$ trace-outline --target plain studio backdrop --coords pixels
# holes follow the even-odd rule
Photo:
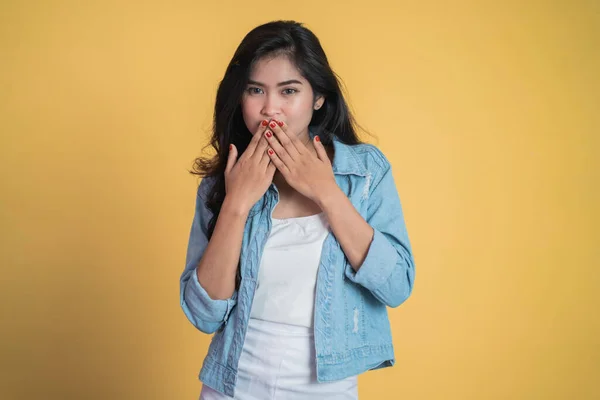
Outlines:
[[[379,146],[391,161],[416,259],[416,287],[410,300],[390,313],[397,363],[393,368],[369,372],[359,378],[361,400],[430,399],[599,399],[600,360],[599,141],[600,131],[600,4],[596,1],[429,1],[258,1],[218,2],[190,1],[12,1],[0,4],[0,268],[0,397],[4,400],[39,399],[197,399],[201,387],[196,378],[211,338],[190,325],[180,308],[178,280],[183,268],[198,179],[187,172],[208,138],[216,88],[237,45],[251,28],[273,19],[292,19],[304,22],[319,36],[334,68],[342,78],[358,121],[373,135],[362,138]]]

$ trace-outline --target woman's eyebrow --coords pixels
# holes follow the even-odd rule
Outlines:
[[[293,80],[289,80],[278,83],[277,86],[283,86],[291,84],[298,84],[302,85],[302,82],[298,81],[299,80],[291,79]],[[248,84],[251,84],[264,87],[267,86],[263,83],[252,80],[248,80]]]

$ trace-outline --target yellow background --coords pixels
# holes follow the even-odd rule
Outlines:
[[[183,267],[198,180],[186,172],[206,142],[217,83],[242,36],[257,24],[280,18],[301,20],[319,36],[335,70],[344,80],[355,115],[392,162],[417,263],[416,286],[412,297],[401,307],[391,310],[397,366],[367,373],[359,379],[360,399],[600,399],[599,247],[600,7],[596,1],[464,2],[404,2],[250,1],[205,3],[201,1],[113,1],[4,1],[0,7],[0,90],[1,258],[0,399],[197,399],[200,389],[197,375],[210,338],[194,329],[180,310],[178,280]]]

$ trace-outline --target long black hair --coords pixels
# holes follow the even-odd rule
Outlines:
[[[273,21],[254,28],[245,36],[233,55],[217,90],[213,121],[212,136],[209,144],[217,153],[212,157],[198,157],[195,161],[191,173],[203,177],[211,176],[214,180],[206,199],[206,206],[214,213],[208,227],[208,238],[212,236],[221,207],[225,197],[225,180],[224,173],[227,162],[230,142],[235,145],[240,156],[247,147],[253,134],[248,130],[242,116],[241,101],[253,67],[263,57],[285,55],[298,69],[304,78],[310,83],[315,97],[324,95],[325,101],[320,109],[313,113],[310,126],[320,137],[325,146],[331,145],[333,134],[341,142],[352,145],[361,143],[356,132],[357,125],[344,98],[338,78],[331,68],[318,38],[301,23],[293,21]]]

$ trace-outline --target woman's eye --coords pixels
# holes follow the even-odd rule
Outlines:
[[[257,94],[261,94],[262,91],[263,90],[257,87],[249,87],[247,90],[248,93],[252,95]]]
[[[286,88],[288,89],[284,89],[284,94],[288,95],[293,94],[297,92],[297,90],[293,88]]]

